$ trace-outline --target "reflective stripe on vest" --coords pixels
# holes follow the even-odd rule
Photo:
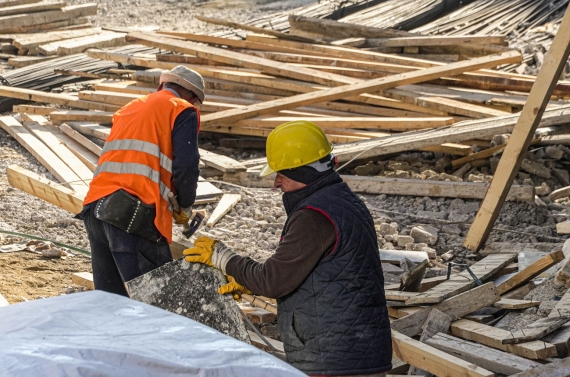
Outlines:
[[[135,163],[103,162],[105,163],[98,165],[94,173],[94,178],[100,173],[130,174],[141,175],[160,185],[160,195],[168,204],[168,209],[172,211],[168,195],[171,191],[165,184],[160,181],[160,173],[157,171],[146,165]]]
[[[151,155],[160,159],[160,166],[171,174],[172,174],[172,160],[167,156],[160,152],[160,147],[156,144],[140,140],[132,139],[124,139],[122,140],[115,140],[108,142],[106,142],[102,151],[102,154],[110,151],[119,150],[130,151],[128,150],[143,152]]]

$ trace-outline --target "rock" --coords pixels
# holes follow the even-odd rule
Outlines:
[[[492,176],[481,174],[469,174],[468,178],[467,176],[467,181],[477,183],[490,183],[492,180]]]
[[[461,229],[458,225],[454,224],[448,224],[450,225],[446,225],[442,226],[442,232],[444,233],[456,235],[461,235]]]
[[[548,186],[546,182],[543,182],[541,186],[535,187],[535,191],[536,195],[540,196],[544,196],[549,195],[552,191],[550,187]]]
[[[418,211],[417,214],[417,216],[422,217],[433,219],[439,219],[444,220],[447,218],[447,214],[445,212],[427,211]]]
[[[435,165],[435,170],[440,173],[445,172],[445,170],[449,167],[451,167],[451,159],[449,156],[445,156],[445,157],[438,159]]]
[[[453,211],[449,213],[448,220],[454,222],[466,222],[470,219],[470,215],[468,214],[464,214],[458,211]]]
[[[406,245],[414,242],[414,239],[410,236],[404,236],[400,235],[397,239],[397,245],[400,247],[405,247]]]
[[[493,156],[489,158],[490,168],[492,173],[495,174],[496,171],[500,160],[498,157]]]
[[[428,257],[429,259],[433,259],[437,258],[437,253],[435,249],[429,247],[425,247],[420,250],[420,251],[425,252],[428,254]]]
[[[441,258],[445,261],[451,261],[455,256],[453,251],[451,250],[441,255]]]
[[[369,176],[376,175],[382,171],[382,167],[378,165],[374,164],[374,162],[370,161],[365,165],[359,166],[354,169],[355,173],[360,176]]]
[[[508,134],[503,134],[499,135],[494,135],[492,139],[492,143],[493,142],[495,146],[506,144],[510,137],[510,135]]]
[[[387,273],[400,274],[405,272],[406,271],[402,268],[393,264],[389,263],[381,263],[383,272]]]
[[[227,335],[250,344],[249,338],[237,305],[231,294],[221,296],[216,290],[222,285],[226,283],[226,279],[220,270],[198,263],[190,263],[182,259],[178,259],[126,283],[127,289],[131,298],[190,318],[213,328]]]
[[[400,266],[403,270],[404,272],[408,272],[417,266],[417,263],[412,262],[412,261],[407,258],[405,258],[400,261]]]
[[[410,177],[410,172],[401,170],[396,170],[398,171],[389,171],[385,173],[385,177],[392,178],[396,178],[409,179]]]
[[[562,188],[551,192],[549,196],[549,200],[552,201],[562,198],[570,197],[570,186],[566,187],[564,187]]]
[[[560,182],[563,186],[570,186],[570,174],[567,170],[561,169],[552,169],[552,173]]]
[[[547,179],[551,177],[551,173],[550,169],[546,168],[543,164],[531,161],[528,159],[524,159],[522,162],[521,167],[523,170],[531,174],[533,174],[537,176],[542,177]]]
[[[428,247],[429,246],[425,243],[412,243],[406,245],[406,250],[411,251],[421,251],[424,247]]]
[[[453,173],[452,175],[460,178],[463,179],[463,177],[467,171],[471,168],[471,164],[470,163],[466,163],[466,164],[462,166]]]
[[[553,159],[558,160],[564,157],[564,152],[559,148],[555,146],[547,146],[545,150],[545,154],[549,157]]]
[[[388,235],[397,235],[398,233],[398,228],[397,224],[393,223],[387,224],[389,223],[384,223],[376,226],[376,229],[380,235],[381,235],[386,239],[387,234]]]
[[[439,176],[439,180],[446,181],[452,181],[459,182],[463,182],[463,179],[459,177],[445,173],[440,173]]]
[[[382,245],[382,249],[389,250],[394,250],[394,246],[393,243],[389,242],[386,243]]]
[[[429,245],[433,245],[437,242],[438,238],[438,231],[435,227],[427,226],[419,226],[417,227],[413,227],[410,234],[413,239],[415,243],[423,243]]]
[[[398,238],[398,234],[388,234],[383,238],[388,242],[397,243]]]
[[[477,202],[469,202],[471,203],[467,203],[457,209],[457,210],[459,213],[468,214],[477,212],[479,209],[479,205],[481,205]]]
[[[410,166],[408,162],[398,161],[392,161],[388,163],[387,168],[388,169],[394,171],[399,171],[397,170],[406,171],[410,169]]]

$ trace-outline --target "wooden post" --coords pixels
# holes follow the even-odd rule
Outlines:
[[[542,67],[532,88],[498,166],[486,196],[467,235],[463,245],[472,250],[477,251],[482,247],[491,231],[513,181],[519,170],[520,166],[544,112],[547,104],[570,54],[570,11],[567,10]]]

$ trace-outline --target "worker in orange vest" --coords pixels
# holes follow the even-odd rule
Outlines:
[[[91,248],[94,288],[127,296],[124,283],[165,264],[172,261],[169,245],[172,241],[172,227],[173,217],[177,224],[187,223],[195,200],[199,171],[198,135],[200,127],[200,114],[197,107],[204,101],[204,81],[200,74],[183,66],[178,66],[168,72],[162,74],[157,92],[132,101],[113,114],[113,126],[104,147],[84,202],[84,209],[77,217],[84,220]],[[182,210],[178,213],[174,211],[168,196],[172,191],[176,196]]]

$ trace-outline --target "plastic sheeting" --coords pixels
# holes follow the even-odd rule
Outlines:
[[[0,308],[0,376],[20,377],[29,376],[101,377],[105,376],[122,377],[216,376],[281,377],[306,375],[278,359],[252,346],[229,337],[195,321],[128,298],[100,291],[92,291],[22,303]]]

